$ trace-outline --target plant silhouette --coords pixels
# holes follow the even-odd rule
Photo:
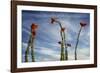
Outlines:
[[[25,52],[25,62],[26,62],[30,61],[28,59],[29,51],[31,48],[31,56],[32,62],[35,62],[34,49],[34,42],[36,34],[36,31],[38,27],[38,25],[37,25],[33,23],[32,22],[31,28],[31,32],[30,37],[28,43],[28,45]]]
[[[80,22],[80,26],[81,26],[79,31],[78,34],[76,43],[75,48],[75,60],[77,60],[77,49],[79,41],[80,34],[83,26],[84,28],[87,24],[84,22]]]

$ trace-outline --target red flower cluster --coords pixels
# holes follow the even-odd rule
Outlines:
[[[37,25],[33,23],[32,22],[31,29],[32,35],[35,36],[36,34],[36,30],[38,27],[38,25]]]
[[[85,22],[80,22],[81,27],[83,27],[87,25]]]
[[[63,27],[62,29],[61,27],[61,32],[64,32],[65,31],[65,27]]]
[[[52,19],[51,17],[51,22],[52,24],[57,21],[55,20],[58,19],[54,17]]]

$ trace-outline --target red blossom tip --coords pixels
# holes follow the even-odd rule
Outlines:
[[[32,33],[32,36],[35,36],[36,34],[36,32],[34,30]]]
[[[51,18],[51,24],[53,24],[56,20],[56,18]]]
[[[81,27],[85,27],[87,24],[84,22],[80,22]]]
[[[61,28],[61,31],[64,32],[65,31],[65,27]]]
[[[32,22],[31,29],[32,36],[35,36],[36,34],[36,30],[38,27],[38,25],[37,25],[33,23]]]
[[[33,23],[32,22],[31,28],[32,30],[36,30],[38,27],[38,25]]]

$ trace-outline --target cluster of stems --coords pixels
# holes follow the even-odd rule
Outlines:
[[[60,33],[61,37],[61,41],[57,43],[61,44],[61,55],[60,59],[61,61],[64,60],[68,60],[68,52],[67,48],[72,46],[70,45],[72,44],[66,44],[66,39],[65,30],[64,32],[65,28],[62,27],[61,22],[56,20],[55,18],[51,18],[51,23],[53,24],[55,22],[59,24],[61,30]],[[81,26],[79,31],[78,34],[76,43],[75,48],[75,53],[74,51],[75,56],[75,60],[77,60],[77,49],[79,41],[80,34],[82,29],[82,27],[86,26],[87,24],[83,22],[80,22],[80,26]]]
[[[25,62],[28,62],[29,61],[28,56],[29,58],[29,52],[31,49],[31,56],[32,62],[35,62],[34,55],[34,49],[33,51],[34,47],[34,38],[32,38],[32,34],[31,33],[29,40],[27,48],[25,52]]]
[[[56,20],[53,18],[51,18],[51,22],[53,25],[54,22],[58,23],[60,27],[60,31],[61,41],[58,43],[62,46],[61,47],[60,60],[63,61],[64,60],[68,60],[68,53],[67,49],[66,40],[65,28],[63,27],[62,26],[61,22]]]
[[[28,45],[25,52],[25,62],[28,62],[29,61],[28,56],[29,58],[29,52],[31,52],[31,58],[32,62],[36,62],[35,61],[34,48],[34,46],[35,42],[34,44],[36,34],[36,30],[38,26],[36,24],[32,23],[31,28],[31,33],[29,38]]]
[[[61,22],[56,20],[55,18],[51,18],[51,23],[53,24],[55,22],[59,25],[60,29],[60,31],[61,41],[58,42],[61,46],[60,61],[67,60],[68,60],[68,49],[67,51],[68,47],[71,47],[71,44],[67,44],[66,41],[66,37],[65,28],[63,27],[62,26]],[[38,25],[32,24],[31,29],[31,33],[29,38],[28,45],[25,52],[25,62],[29,62],[29,58],[28,60],[29,56],[29,52],[31,52],[31,56],[32,62],[35,62],[34,49],[34,43],[36,32],[37,26]],[[79,32],[78,33],[77,39],[75,47],[75,53],[74,51],[75,56],[75,60],[77,60],[77,49],[79,41],[79,39],[82,28],[83,27],[87,24],[86,23],[80,22],[81,27],[80,28]]]

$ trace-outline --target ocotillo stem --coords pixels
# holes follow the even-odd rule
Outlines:
[[[65,52],[65,60],[68,60],[68,53],[67,48],[68,48],[65,44],[65,49],[66,47]]]
[[[80,32],[81,34],[82,26],[79,31],[76,44],[75,49],[75,60],[77,60],[77,48],[79,40]]]
[[[64,36],[64,40],[65,50],[65,60],[68,60],[68,54],[66,42],[66,38],[65,31],[63,32]]]
[[[34,38],[32,38],[31,50],[31,52],[32,62],[35,62],[34,55]]]
[[[29,52],[29,48],[31,45],[31,35],[30,35],[27,48],[25,52],[25,62],[28,62],[28,58]]]
[[[64,60],[65,56],[64,55],[64,39],[62,31],[60,31],[61,39],[62,39],[61,48],[61,56],[60,60]],[[60,29],[62,29],[62,26],[60,22],[58,21],[57,20],[58,25],[59,23]]]
[[[65,57],[64,52],[64,39],[62,31],[60,33],[62,41],[60,42],[62,42],[61,45],[61,55],[60,59],[61,61],[64,60]],[[55,21],[59,24],[60,28],[61,30],[62,28],[62,26],[60,22],[59,21]]]
[[[60,31],[62,40],[61,47],[61,56],[60,60],[64,60],[64,41],[63,37],[62,32],[61,33]]]

